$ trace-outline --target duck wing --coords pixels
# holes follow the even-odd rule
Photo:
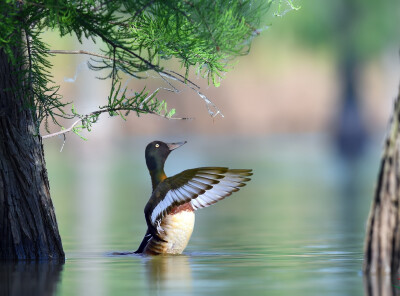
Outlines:
[[[157,186],[145,208],[145,214],[147,223],[150,229],[159,228],[161,220],[175,208],[186,203],[190,203],[194,211],[195,210],[209,206],[239,190],[242,187],[251,179],[247,177],[252,175],[252,169],[231,169],[224,167],[201,167],[187,170],[166,179]]]

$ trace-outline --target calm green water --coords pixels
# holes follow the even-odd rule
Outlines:
[[[144,147],[151,139],[134,139],[112,144],[106,148],[81,142],[77,147],[58,152],[60,142],[46,143],[47,160],[53,200],[67,258],[65,265],[25,264],[2,266],[3,287],[0,291],[5,295],[96,295],[244,295],[364,295],[363,280],[361,272],[364,231],[379,162],[380,144],[372,144],[360,161],[351,164],[342,160],[336,155],[327,139],[320,136],[294,136],[263,139],[188,139],[189,143],[172,154],[166,165],[166,174],[173,174],[187,168],[212,165],[226,165],[236,168],[254,168],[253,180],[240,191],[220,203],[197,212],[195,229],[189,245],[183,255],[158,257],[124,256],[112,256],[111,252],[134,250],[139,244],[145,231],[143,209],[150,193],[150,182],[144,161]]]

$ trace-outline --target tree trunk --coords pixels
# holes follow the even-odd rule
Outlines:
[[[52,202],[50,196],[49,186],[41,138],[36,132],[35,123],[35,114],[28,107],[30,86],[17,77],[17,73],[22,73],[20,66],[13,65],[8,59],[6,54],[0,47],[0,260],[19,260],[23,259],[46,260],[51,259],[64,260],[64,254]],[[22,54],[17,54],[23,50],[17,49],[15,53],[16,62],[20,62],[23,58]]]
[[[369,217],[366,236],[363,269],[366,274],[378,274],[399,273],[400,268],[400,210],[399,206],[400,200],[400,90],[394,105],[394,109],[385,143],[384,150],[381,161],[377,185]]]

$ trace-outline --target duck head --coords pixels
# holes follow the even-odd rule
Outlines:
[[[153,191],[159,183],[166,178],[164,171],[164,165],[167,158],[170,153],[174,150],[178,148],[186,143],[186,141],[182,142],[172,143],[165,143],[161,141],[153,141],[147,145],[145,152],[145,156],[147,167],[150,173],[152,179]]]

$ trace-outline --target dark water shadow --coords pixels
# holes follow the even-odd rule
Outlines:
[[[391,275],[363,275],[364,289],[364,294],[367,296],[400,296],[400,285],[399,276]]]
[[[63,269],[63,263],[55,262],[30,262],[25,261],[21,262],[0,262],[0,296],[6,295],[9,296],[22,296],[26,295],[33,296],[47,296],[56,295],[58,284],[60,280],[60,276]]]
[[[140,254],[136,254],[135,252],[131,251],[116,251],[112,252],[109,252],[105,253],[105,256],[110,257],[126,257],[124,256],[133,257],[140,257],[144,255]]]

